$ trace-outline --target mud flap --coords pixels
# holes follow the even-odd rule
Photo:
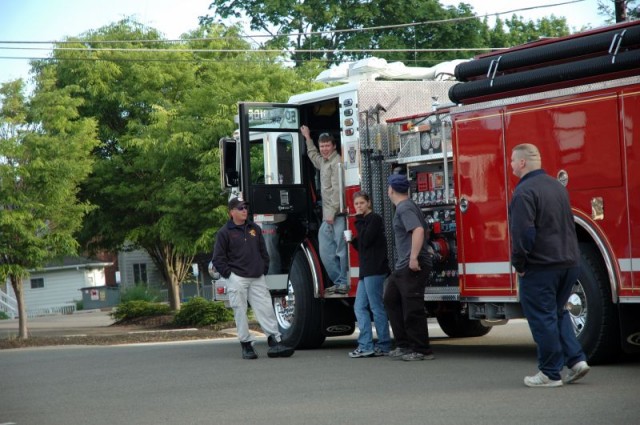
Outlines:
[[[353,309],[353,298],[334,298],[332,299],[325,299],[323,303],[322,326],[323,335],[329,337],[352,335],[355,330],[355,315]]]
[[[622,348],[625,353],[640,353],[640,304],[618,304],[620,329],[621,333]]]

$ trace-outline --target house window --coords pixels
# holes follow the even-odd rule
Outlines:
[[[30,279],[31,290],[32,289],[44,288],[44,279],[42,278],[33,278],[35,279]]]
[[[134,281],[137,285],[139,283],[143,283],[147,284],[148,283],[147,274],[146,264],[142,263],[143,264],[135,264],[133,265],[134,277]]]

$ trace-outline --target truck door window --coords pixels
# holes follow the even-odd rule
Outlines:
[[[265,184],[264,157],[263,147],[261,141],[252,142],[250,149],[250,168],[251,182],[259,184]]]
[[[293,166],[294,162],[293,157],[293,137],[289,134],[279,135],[276,141],[277,158],[278,178],[280,184],[289,184],[300,183],[299,180],[294,182],[294,173]]]
[[[264,132],[252,134],[252,139],[250,152],[251,174],[251,180],[255,183],[259,184],[274,185],[300,184],[301,180],[301,173],[299,169],[300,160],[295,160],[299,150],[296,145],[295,140],[292,134],[288,132]]]

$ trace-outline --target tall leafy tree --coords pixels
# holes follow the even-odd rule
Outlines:
[[[562,17],[556,17],[553,15],[539,19],[535,21],[529,20],[525,20],[520,16],[512,15],[511,18],[503,22],[497,21],[493,31],[502,34],[502,45],[498,47],[510,47],[535,41],[541,38],[558,37],[565,36],[569,34],[566,18]],[[503,31],[501,27],[503,24],[507,28]]]
[[[480,41],[477,35],[483,23],[473,19],[447,24],[423,23],[429,21],[473,16],[468,5],[462,3],[457,7],[444,7],[436,0],[427,0],[419,2],[412,0],[372,0],[368,1],[350,0],[276,0],[267,0],[260,2],[249,0],[214,0],[210,5],[213,15],[200,18],[204,23],[220,19],[249,17],[251,29],[268,33],[273,37],[264,43],[265,47],[278,47],[292,49],[292,57],[297,63],[314,58],[334,63],[347,59],[354,59],[371,56],[371,52],[358,52],[359,50],[378,49],[415,49],[460,47],[461,39],[470,44],[463,47],[475,47]],[[377,52],[375,56],[396,60],[430,61],[450,58],[456,54],[436,53]],[[376,27],[411,23],[415,25],[376,29]],[[301,50],[323,50],[319,53],[300,52]],[[345,49],[357,51],[344,53]]]
[[[77,196],[80,184],[90,172],[92,161],[91,152],[97,143],[95,120],[81,117],[77,111],[83,100],[72,96],[78,86],[72,85],[57,89],[53,75],[49,72],[42,72],[37,79],[37,94],[28,102],[25,96],[22,79],[4,84],[0,87],[0,277],[3,281],[8,278],[17,297],[19,320],[19,337],[28,338],[26,308],[23,295],[23,279],[28,276],[29,270],[41,268],[47,263],[64,255],[77,254],[77,244],[74,234],[81,226],[83,216],[90,208],[87,203],[79,201]]]
[[[494,28],[488,27],[488,21],[477,18],[471,6],[463,2],[456,7],[451,6],[445,7],[437,0],[372,0],[368,1],[354,0],[266,0],[259,2],[251,0],[214,0],[211,4],[212,15],[200,18],[204,22],[248,16],[252,30],[265,32],[273,37],[261,44],[266,48],[278,47],[289,50],[297,65],[314,58],[323,60],[331,64],[344,60],[375,56],[391,60],[399,60],[421,66],[427,66],[446,60],[472,56],[487,47],[507,47],[541,37],[551,37],[568,34],[566,21],[552,16],[537,22],[527,21],[514,15],[505,27],[498,25]],[[459,48],[480,50],[458,51]],[[522,29],[524,34],[516,33]]]
[[[187,274],[195,253],[204,248],[203,229],[221,222],[214,208],[221,202],[209,180],[199,176],[201,158],[215,146],[215,131],[230,131],[213,125],[214,132],[200,133],[217,108],[209,103],[209,111],[200,110],[197,116],[184,115],[199,72],[198,61],[180,45],[168,44],[156,30],[127,19],[79,36],[77,46],[86,46],[101,50],[63,51],[56,55],[57,63],[44,65],[54,69],[60,85],[65,86],[79,79],[84,90],[78,94],[84,101],[83,115],[98,119],[101,144],[95,153],[99,160],[82,193],[99,207],[88,216],[82,235],[82,243],[91,251],[99,249],[118,250],[131,244],[147,251],[158,268],[167,287],[171,306],[176,310],[180,307],[179,286]],[[87,60],[76,60],[78,56]],[[200,58],[203,62],[211,58]]]
[[[180,307],[179,286],[186,276],[196,253],[210,250],[216,230],[226,221],[226,200],[220,189],[217,142],[220,138],[233,134],[237,100],[285,100],[294,91],[301,91],[308,84],[292,70],[282,67],[275,58],[265,54],[251,55],[251,45],[238,36],[238,28],[219,25],[202,26],[186,35],[182,43],[168,43],[153,29],[127,19],[77,37],[77,51],[55,51],[55,60],[40,64],[43,69],[52,69],[61,88],[79,81],[82,90],[75,95],[83,99],[82,115],[97,119],[101,144],[95,153],[98,160],[88,181],[83,188],[83,197],[98,206],[88,217],[82,235],[83,244],[89,248],[117,250],[128,242],[147,251],[162,274],[172,308]]]

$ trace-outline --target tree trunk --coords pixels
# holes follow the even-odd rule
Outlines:
[[[24,303],[23,284],[22,278],[15,275],[10,275],[10,279],[13,290],[16,297],[18,309],[19,321],[19,339],[28,339],[27,319],[26,308]]]
[[[179,311],[181,302],[179,291],[181,282],[182,282],[190,269],[194,256],[193,254],[181,254],[176,251],[175,247],[170,244],[166,244],[158,243],[160,244],[143,247],[149,254],[161,273],[168,291],[168,298],[171,309],[175,311]]]
[[[167,283],[168,285],[169,303],[170,307],[173,311],[177,311],[180,309],[181,301],[179,291],[179,282],[175,280],[175,276],[171,276],[171,277]]]
[[[627,21],[627,15],[626,6],[627,0],[616,0],[614,1],[615,9],[615,17],[616,23],[624,22]]]

